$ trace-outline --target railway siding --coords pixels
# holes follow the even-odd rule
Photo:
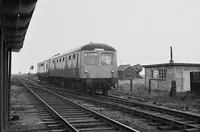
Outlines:
[[[99,130],[103,131],[103,130],[107,132],[108,130],[115,131],[131,131],[136,132],[138,131],[127,126],[109,118],[98,113],[82,106],[71,101],[59,95],[54,93],[51,91],[42,89],[42,91],[39,87],[37,88],[33,87],[32,92],[34,91],[37,96],[40,96],[40,100],[42,100],[51,107],[52,110],[54,110],[54,114],[55,114],[55,112],[58,117],[59,118],[63,118],[62,122],[68,124],[67,126],[73,129],[72,131],[80,131]],[[30,86],[32,84],[29,84],[29,88]]]
[[[197,115],[196,117],[191,119],[189,115],[191,114],[186,112],[181,112],[174,110],[166,109],[161,107],[150,105],[147,103],[141,103],[131,102],[127,100],[118,99],[113,97],[106,97],[108,96],[99,97],[96,95],[91,96],[93,97],[84,97],[73,94],[73,95],[68,94],[65,96],[72,98],[74,98],[70,100],[79,100],[78,102],[82,104],[86,104],[88,108],[89,107],[93,107],[94,105],[93,104],[97,105],[96,106],[100,105],[106,108],[115,109],[122,111],[125,113],[130,113],[130,115],[132,115],[146,119],[149,124],[153,125],[157,125],[159,129],[166,130],[175,130],[194,131],[198,131],[200,130],[199,123],[199,118]],[[64,94],[64,92],[59,92],[58,88],[57,90],[54,90],[60,94]],[[92,104],[87,104],[86,102],[90,102]],[[196,114],[192,114],[193,117]],[[179,113],[177,115],[176,111],[177,112]]]
[[[37,112],[37,108],[40,107],[39,105],[34,98],[28,91],[28,90],[23,87],[16,85],[11,85],[11,120],[8,127],[8,132],[18,132],[16,131],[20,132],[32,130],[44,131],[48,129],[46,125],[41,122],[43,122],[41,117],[39,113]]]

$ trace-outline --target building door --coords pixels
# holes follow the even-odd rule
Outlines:
[[[190,85],[190,70],[188,69],[189,70],[185,69],[183,71],[183,90],[186,91],[190,91],[191,90]]]
[[[182,83],[183,77],[183,73],[182,69],[178,69],[177,67],[176,72],[176,88],[177,92],[183,92],[183,81]]]
[[[200,72],[190,72],[190,79],[191,91],[192,91],[198,95],[200,95]]]

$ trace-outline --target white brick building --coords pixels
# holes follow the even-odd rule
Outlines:
[[[200,72],[200,64],[188,63],[165,63],[163,64],[144,65],[143,66],[145,69],[145,83],[146,87],[149,87],[149,83],[151,88],[151,89],[160,90],[170,91],[171,85],[172,80],[176,81],[176,86],[177,92],[181,92],[190,91],[193,89],[197,89],[196,85],[191,85],[191,75],[193,75],[192,72]],[[198,86],[200,90],[199,84],[200,84],[198,81]],[[198,79],[200,78],[198,77],[197,77]],[[200,75],[199,73],[198,76]],[[195,91],[197,90],[192,90]]]

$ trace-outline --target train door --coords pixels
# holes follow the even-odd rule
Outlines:
[[[68,57],[66,55],[65,60],[65,68],[68,68]]]
[[[56,70],[60,69],[59,68],[59,62],[58,61],[60,60],[56,59]]]
[[[65,69],[65,61],[66,61],[65,57],[62,57],[62,69]]]
[[[76,62],[77,62],[76,66],[78,69],[79,61],[79,54],[77,52],[76,57],[77,55],[76,59],[77,58]]]
[[[72,68],[72,55],[69,55],[68,60],[68,68]]]
[[[73,54],[72,64],[72,68],[76,68],[77,64],[77,54]]]
[[[53,68],[53,60],[49,60],[49,74],[48,75],[50,76],[52,72]]]
[[[49,76],[49,61],[47,61],[46,64],[46,75]]]
[[[61,71],[62,67],[62,58],[58,59],[60,60],[59,63],[59,68]]]

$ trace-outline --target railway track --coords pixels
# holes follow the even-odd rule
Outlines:
[[[173,127],[173,125],[179,129],[181,128],[182,129],[185,131],[200,131],[200,115],[198,114],[191,113],[178,110],[170,109],[165,107],[157,106],[142,102],[138,101],[131,101],[126,99],[122,99],[114,96],[110,96],[96,95],[95,93],[95,96],[91,96],[91,98],[98,100],[112,102],[117,104],[121,104],[125,106],[127,106],[137,111],[143,112],[147,112],[148,110],[148,114],[144,114],[144,116],[150,114],[150,116],[155,117],[159,122],[157,123],[160,123],[160,121],[163,121],[163,123],[170,124],[170,127]],[[150,120],[152,120],[151,118]],[[165,119],[162,119],[163,118]],[[155,119],[154,120],[155,122]]]
[[[49,113],[43,113],[43,117],[44,116],[46,121],[48,121],[48,126],[52,128],[52,130],[57,131],[71,131],[76,132],[83,131],[106,132],[110,131],[113,132],[117,131],[138,132],[138,131],[127,126],[123,124],[109,118],[89,109],[62,96],[56,93],[44,88],[39,87],[41,86],[36,87],[37,85],[32,86],[33,84],[24,79],[20,78],[20,82],[32,92],[45,106],[48,109]],[[52,114],[54,118],[52,120]]]
[[[112,100],[112,101],[107,98],[108,97],[98,98],[99,99],[89,96],[91,97],[83,97],[76,95],[76,96],[67,94],[69,95],[66,96],[71,96],[71,98],[78,98],[81,100],[106,107],[108,107],[112,109],[117,109],[126,113],[128,113],[133,116],[138,116],[146,119],[149,124],[152,125],[158,126],[158,129],[163,130],[175,130],[180,131],[195,132],[199,132],[200,130],[200,120],[199,115],[196,115],[188,113],[181,112],[173,110],[169,110],[171,112],[170,113],[166,112],[168,111],[168,109],[164,109],[163,107],[163,111],[160,111],[160,109],[155,109],[158,107],[152,109],[153,106],[147,107],[150,105],[144,105],[141,107],[136,104],[133,105],[133,104],[128,101]],[[62,94],[64,93],[59,93]]]
[[[132,101],[125,99],[118,98],[113,96],[108,96],[96,95],[84,97],[77,95],[72,94],[74,95],[67,94],[68,97],[79,99],[88,102],[111,108],[119,109],[120,110],[135,116],[139,116],[146,119],[149,123],[149,124],[158,126],[159,129],[164,130],[171,130],[184,131],[193,132],[200,131],[200,115],[181,111],[153,105],[146,103],[138,101]],[[58,93],[64,95],[64,91],[60,92],[57,90]]]

